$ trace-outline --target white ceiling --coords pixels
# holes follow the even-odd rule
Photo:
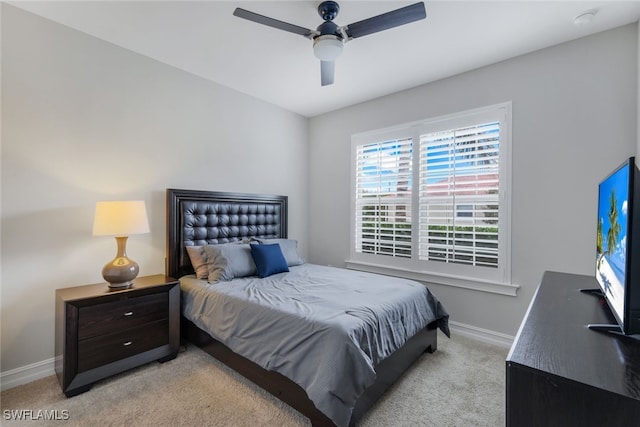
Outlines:
[[[640,1],[472,1],[426,1],[427,19],[350,41],[336,62],[335,85],[320,87],[320,64],[313,54],[312,40],[235,17],[231,13],[238,7],[314,30],[322,21],[316,10],[318,1],[11,1],[13,5],[189,72],[309,117],[463,72],[576,38],[638,21],[640,14]],[[345,25],[410,4],[416,1],[364,1],[342,0],[336,24]],[[591,24],[574,25],[574,17],[588,10],[598,11]]]

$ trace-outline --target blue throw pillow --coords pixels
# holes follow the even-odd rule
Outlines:
[[[251,254],[257,269],[258,276],[261,278],[267,277],[274,274],[289,271],[287,263],[279,244],[251,244]]]

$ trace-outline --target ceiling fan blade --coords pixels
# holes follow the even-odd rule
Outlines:
[[[241,8],[236,8],[233,13],[233,15],[241,18],[278,29],[297,34],[309,38],[315,33],[312,30],[292,24],[272,18],[261,15]]]
[[[324,86],[330,85],[334,83],[334,79],[335,63],[334,61],[321,61],[321,85]]]
[[[356,38],[382,31],[409,23],[426,18],[426,10],[423,2],[420,2],[376,16],[345,26],[345,33],[350,38]]]

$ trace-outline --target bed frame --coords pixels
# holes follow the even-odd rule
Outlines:
[[[166,275],[178,278],[194,272],[185,248],[190,245],[218,244],[238,241],[252,237],[261,238],[287,238],[288,196],[280,196],[170,189],[166,190],[167,222]],[[279,373],[267,370],[234,352],[182,316],[181,321],[181,336],[201,348],[211,355],[309,418],[313,426],[335,426],[333,422],[314,406],[303,388]],[[404,346],[376,366],[376,380],[357,401],[350,422],[352,427],[379,398],[425,351],[432,353],[437,350],[437,326],[435,321],[406,342]]]

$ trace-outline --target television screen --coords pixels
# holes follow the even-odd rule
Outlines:
[[[625,294],[628,276],[628,232],[629,204],[630,192],[634,163],[630,160],[617,169],[603,181],[599,184],[597,236],[597,242],[596,277],[601,289],[621,327],[624,328]]]

